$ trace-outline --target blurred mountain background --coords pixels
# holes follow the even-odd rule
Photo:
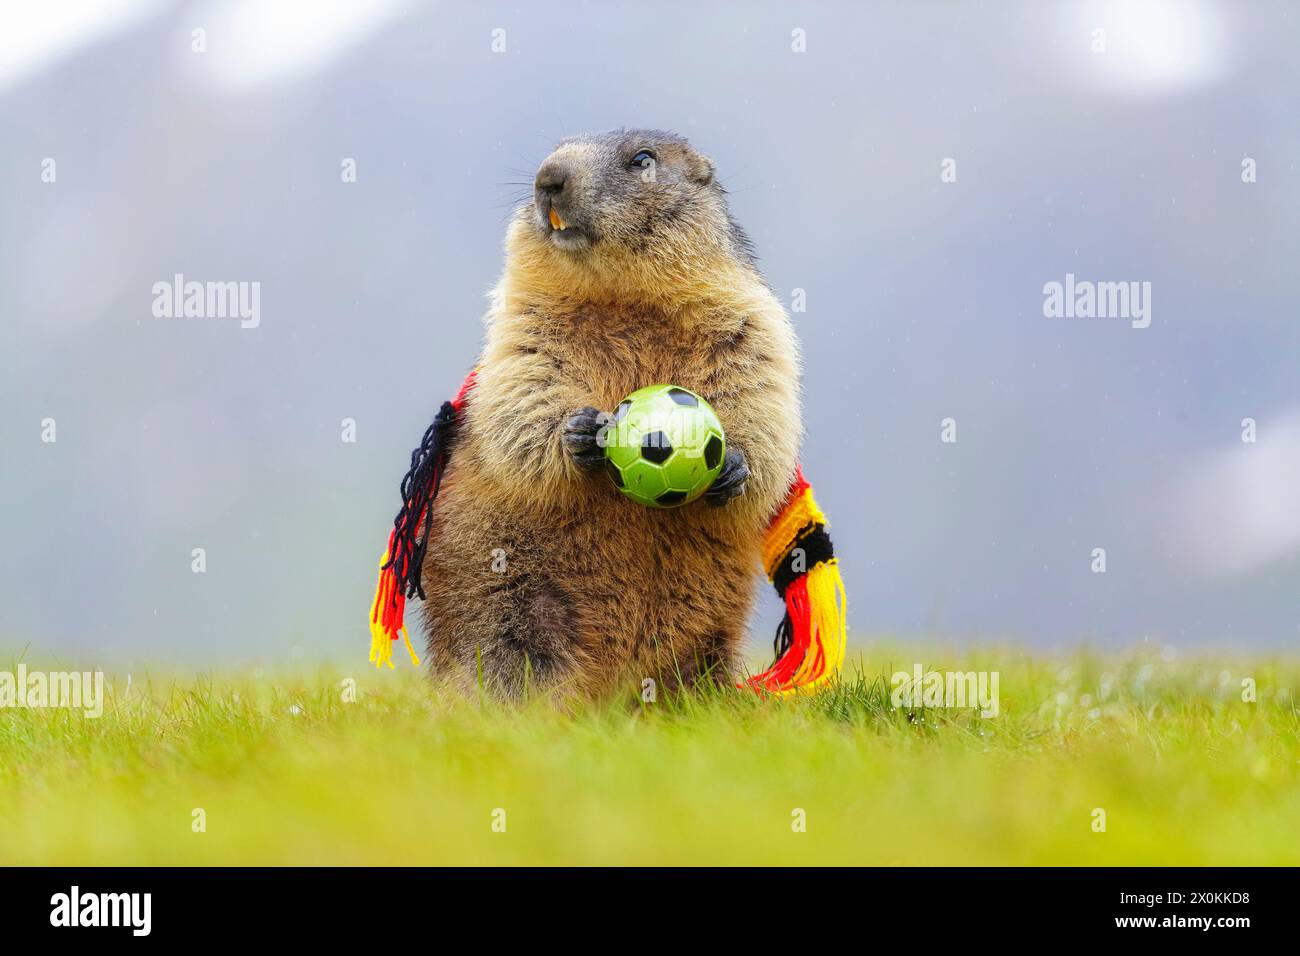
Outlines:
[[[852,634],[1034,645],[1291,648],[1300,636],[1300,15],[1293,3],[901,3],[567,4],[68,0],[0,5],[0,653],[122,665],[365,658],[370,592],[410,449],[474,361],[510,209],[557,138],[620,125],[675,128],[712,156],[780,298],[804,289],[806,311],[793,315],[806,352],[806,468],[829,515],[849,587]],[[261,282],[261,321],[154,318],[152,286],[180,272],[188,279]],[[1043,285],[1077,278],[1152,283],[1152,323],[1043,317]],[[753,622],[755,656],[761,656],[781,611],[767,596]],[[207,573],[191,573],[192,549],[206,549]],[[356,420],[357,442],[341,442],[342,419]],[[1093,548],[1106,549],[1106,574],[1093,573]],[[1242,182],[1243,159],[1255,160],[1258,181]],[[42,442],[43,420],[56,421],[57,442]],[[956,182],[940,181],[945,159],[955,160]],[[1256,442],[1242,442],[1244,418],[1255,420]],[[949,417],[958,441],[939,440]]]

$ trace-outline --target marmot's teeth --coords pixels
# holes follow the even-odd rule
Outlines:
[[[549,210],[549,220],[552,227],[557,230],[563,231],[566,227],[563,221],[553,207]]]

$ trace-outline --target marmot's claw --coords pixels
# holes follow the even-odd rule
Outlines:
[[[593,470],[602,466],[605,460],[605,453],[598,440],[600,430],[606,423],[608,415],[590,407],[585,407],[569,418],[564,427],[562,442],[564,447],[578,465],[584,468]]]
[[[720,473],[703,496],[710,505],[720,506],[745,493],[745,486],[750,473],[746,458],[738,448],[728,447]]]

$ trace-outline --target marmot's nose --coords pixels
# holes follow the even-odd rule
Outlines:
[[[553,196],[562,192],[570,176],[569,166],[561,162],[553,160],[545,163],[538,172],[536,180],[536,188],[541,192]]]

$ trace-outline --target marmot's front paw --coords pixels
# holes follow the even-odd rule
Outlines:
[[[586,469],[594,470],[603,466],[605,459],[604,448],[598,443],[601,430],[609,421],[609,415],[591,407],[587,407],[580,410],[565,422],[562,439],[564,448],[578,465]]]
[[[750,473],[746,458],[742,452],[733,446],[727,448],[721,471],[710,487],[705,493],[704,498],[712,505],[719,506],[744,493],[745,485]]]

